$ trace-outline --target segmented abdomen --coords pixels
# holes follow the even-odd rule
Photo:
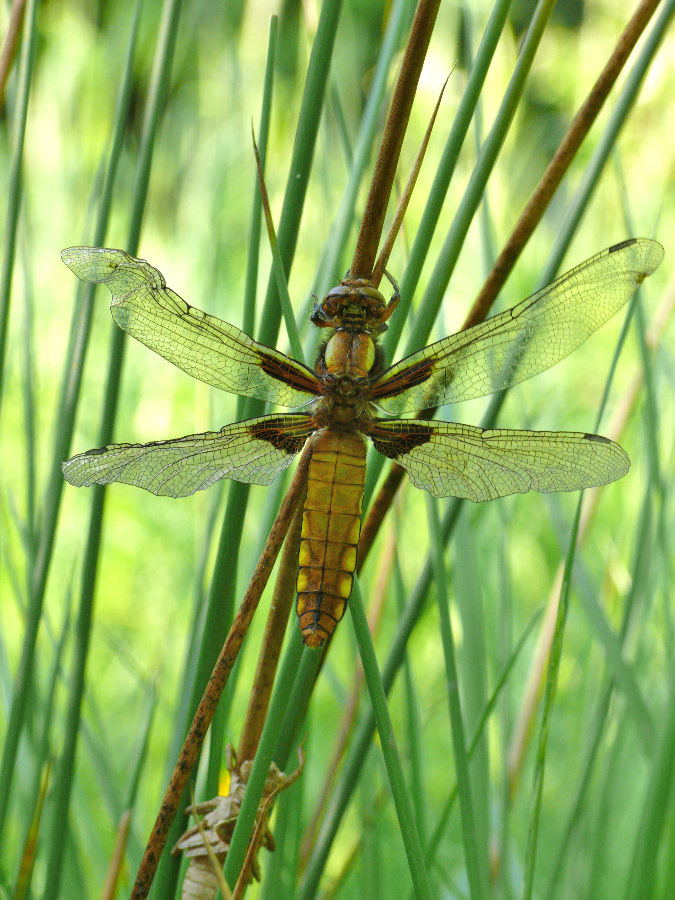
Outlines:
[[[365,442],[360,435],[323,429],[316,436],[309,468],[307,495],[303,516],[297,584],[297,613],[304,640],[308,646],[317,647],[331,634],[342,617],[352,588],[361,523],[361,508],[365,481],[366,453]]]

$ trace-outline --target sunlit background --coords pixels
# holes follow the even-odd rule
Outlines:
[[[551,723],[535,883],[544,897],[554,872],[605,677],[620,677],[557,885],[558,896],[623,897],[657,760],[673,665],[673,611],[667,590],[672,571],[673,357],[673,326],[667,316],[653,324],[674,290],[673,29],[657,52],[559,271],[628,236],[656,237],[666,248],[665,262],[645,284],[615,375],[600,433],[618,437],[632,459],[631,472],[604,490],[577,557],[555,709]],[[77,324],[77,280],[59,260],[62,247],[91,243],[134,4],[71,2],[38,5],[34,73],[30,92],[0,420],[0,732],[4,738],[20,656],[46,486],[51,472],[58,400],[70,360],[69,333]],[[118,896],[127,896],[175,758],[183,686],[193,656],[230,484],[225,482],[190,498],[176,501],[117,484],[106,491],[86,682],[59,897],[99,896],[138,761],[143,760]],[[258,130],[270,15],[281,14],[266,176],[275,222],[279,220],[305,77],[321,5],[315,1],[184,4],[169,89],[157,135],[139,251],[189,303],[241,326],[255,172],[250,124]],[[529,495],[466,506],[445,555],[467,736],[472,732],[514,646],[534,612],[545,606],[567,552],[578,495]],[[559,0],[538,50],[521,101],[444,297],[430,341],[458,329],[518,216],[626,23],[632,3]],[[306,314],[316,286],[339,281],[348,265],[371,174],[367,167],[356,203],[354,227],[334,273],[319,270],[342,197],[378,55],[394,3],[344,2],[289,287],[307,349],[313,347]],[[1,888],[10,897],[35,803],[36,773],[63,745],[74,636],[92,492],[64,487],[35,656],[35,675],[13,778],[0,859]],[[533,658],[539,624],[519,656],[481,743],[474,775],[478,824],[492,858],[495,897],[521,892],[539,713],[535,713],[516,787],[506,808],[508,760]],[[421,778],[421,832],[429,836],[455,779],[436,596],[434,591],[408,644],[406,679],[396,680],[389,705],[408,778]],[[445,77],[450,76],[423,168],[388,269],[401,277],[467,78],[468,46],[475,52],[492,7],[482,2],[442,4],[401,157],[396,192],[403,188]],[[332,848],[321,885],[342,897],[407,897],[412,885],[383,766],[376,746]],[[201,385],[131,339],[127,340],[114,440],[139,443],[218,428],[236,418],[237,398]],[[624,317],[624,310],[566,361],[510,392],[498,419],[503,426],[592,432]],[[405,482],[360,580],[366,606],[385,592],[375,643],[382,664],[405,602],[429,554],[426,496]],[[413,305],[422,295],[514,68],[534,4],[514,1],[445,201]],[[299,815],[309,821],[327,771],[358,662],[351,621],[345,616],[311,703]],[[532,292],[625,85],[622,75],[496,304],[505,309]],[[135,169],[162,3],[146,0],[141,16],[130,109],[105,245],[126,248]],[[111,334],[108,292],[98,290],[70,454],[98,445]],[[287,481],[251,489],[239,551],[230,564],[236,605],[242,597]],[[431,871],[436,896],[468,896],[459,815],[455,806]],[[225,740],[237,744],[269,603],[270,585],[254,621],[225,719]],[[7,184],[18,105],[17,58],[7,84],[0,135],[3,184]],[[660,840],[653,896],[667,896],[675,868],[673,803]],[[43,895],[52,830],[48,793],[40,832],[31,896]],[[658,421],[651,419],[643,385],[631,401],[632,381],[645,375],[638,333],[654,327],[648,370]],[[441,410],[438,417],[478,425],[488,404],[483,399]],[[256,333],[272,261],[267,236],[262,234]],[[638,591],[626,641],[617,638],[628,596]],[[56,649],[66,622],[69,631],[50,702]],[[157,697],[145,756],[142,748],[154,691]],[[618,436],[611,424],[627,405],[627,424]],[[420,719],[414,742],[410,708]],[[277,347],[289,350],[283,324]]]

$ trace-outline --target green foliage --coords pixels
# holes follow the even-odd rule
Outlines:
[[[133,810],[118,896],[128,895],[187,724],[259,555],[285,487],[224,484],[176,502],[120,485],[90,491],[64,487],[59,463],[72,453],[109,441],[147,441],[213,429],[261,410],[194,381],[130,340],[112,325],[105,292],[81,287],[59,260],[61,248],[84,243],[126,248],[151,261],[181,297],[287,351],[271,251],[261,221],[250,125],[255,122],[283,267],[304,347],[312,346],[305,319],[312,297],[341,278],[353,246],[388,97],[413,3],[182,4],[152,0],[95,5],[72,2],[26,5],[24,32],[8,84],[0,137],[5,225],[0,292],[0,721],[0,884],[9,891],[31,869],[34,896],[99,896],[123,812]],[[666,246],[666,261],[644,286],[622,333],[622,312],[567,361],[499,398],[440,410],[440,419],[611,434],[617,412],[629,408],[620,439],[633,461],[629,475],[601,491],[597,508],[575,549],[577,496],[522,495],[478,506],[430,499],[405,483],[358,581],[366,613],[383,591],[384,605],[370,645],[360,600],[341,624],[308,706],[319,656],[302,649],[292,620],[252,781],[262,790],[268,758],[291,771],[300,739],[307,761],[300,782],[279,797],[272,823],[279,855],[262,851],[263,884],[249,895],[274,897],[276,884],[307,898],[328,887],[338,896],[432,896],[663,897],[673,891],[675,715],[672,528],[673,394],[668,319],[652,333],[656,309],[672,293],[673,157],[665,126],[675,114],[667,63],[674,53],[671,1],[662,3],[503,291],[498,307],[511,306],[555,274],[629,235],[655,236]],[[483,3],[442,5],[398,169],[404,183],[445,77],[457,59],[398,244],[387,267],[401,282],[403,300],[384,343],[389,354],[457,330],[478,291],[495,246],[501,248],[564,131],[613,48],[629,13],[608,0],[563,5],[556,17],[544,2],[528,35],[534,4]],[[238,744],[272,590],[269,584],[232,676],[196,778],[196,801],[206,799],[224,765],[224,744]],[[545,606],[563,568],[563,598],[544,700],[519,732]],[[358,669],[358,642],[367,670],[339,764],[333,758]],[[246,801],[227,874],[235,878],[257,802]],[[165,855],[154,895],[172,897],[179,866]],[[268,51],[269,9],[283,7],[275,52]],[[330,787],[318,829],[306,836],[326,782]],[[478,105],[486,133],[466,141]],[[370,467],[368,497],[376,496],[378,463]],[[41,809],[41,780],[51,770],[51,788]],[[168,845],[188,825],[181,810]],[[32,824],[40,830],[35,852],[26,838]]]

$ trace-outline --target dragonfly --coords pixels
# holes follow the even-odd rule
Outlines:
[[[147,262],[115,249],[73,247],[62,251],[62,260],[82,281],[105,284],[112,294],[111,313],[118,326],[183,371],[213,387],[296,411],[261,416],[202,433],[147,443],[118,443],[80,453],[62,464],[66,481],[77,486],[122,482],[166,497],[186,497],[224,478],[267,486],[287,467],[308,441],[312,441],[298,561],[296,610],[305,645],[319,648],[341,620],[352,590],[360,531],[368,441],[382,454],[404,468],[413,484],[436,497],[452,496],[478,502],[532,490],[543,492],[573,491],[609,483],[626,475],[631,462],[619,444],[593,433],[480,428],[460,423],[402,418],[398,416],[487,395],[518,383],[558,363],[619,310],[660,263],[665,250],[653,239],[626,239],[588,259],[517,305],[463,331],[444,338],[387,367],[378,341],[400,299],[397,285],[389,301],[369,280],[346,277],[314,305],[310,322],[326,331],[313,369],[279,351],[256,341],[238,328],[190,305],[167,286],[161,273]]]

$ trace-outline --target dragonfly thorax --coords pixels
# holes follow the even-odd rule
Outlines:
[[[348,376],[353,379],[365,378],[370,372],[375,362],[376,356],[376,347],[371,337],[366,333],[354,333],[342,330],[337,330],[327,343],[323,352],[323,363],[326,375],[338,377]]]

